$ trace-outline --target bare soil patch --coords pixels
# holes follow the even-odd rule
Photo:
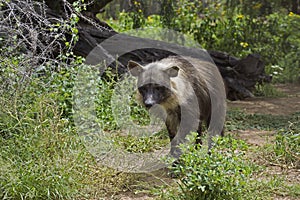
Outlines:
[[[270,98],[262,97],[257,97],[251,98],[241,101],[236,101],[228,102],[228,107],[231,108],[237,108],[241,109],[247,113],[253,114],[256,113],[264,114],[281,115],[289,115],[296,112],[300,112],[300,85],[298,84],[289,84],[285,85],[281,84],[277,84],[276,87],[280,93],[281,92],[286,95],[283,97],[274,97]]]
[[[247,142],[248,144],[256,146],[263,146],[268,143],[272,142],[274,139],[275,132],[273,131],[255,130],[239,130],[234,133],[236,138],[241,139]]]

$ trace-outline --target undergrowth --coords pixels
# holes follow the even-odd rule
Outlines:
[[[132,174],[121,173],[98,164],[82,143],[77,134],[76,130],[68,119],[62,117],[62,113],[57,104],[52,97],[53,93],[44,93],[33,98],[34,104],[24,102],[23,95],[28,95],[32,88],[28,91],[23,91],[22,95],[18,96],[12,96],[13,102],[4,97],[0,98],[1,107],[0,128],[0,199],[7,199],[89,199],[95,197],[102,197],[122,191],[131,184],[134,178]]]
[[[31,33],[45,30],[45,36],[50,34],[54,38],[59,38],[60,32],[67,31],[72,37],[71,42],[62,37],[62,42],[68,50],[60,49],[61,54],[55,62],[47,62],[52,59],[43,57],[51,54],[56,48],[44,55],[25,55],[24,51],[19,52],[19,44],[23,44],[25,36],[0,37],[1,52],[0,73],[0,195],[0,199],[96,199],[114,196],[119,193],[128,191],[136,183],[138,175],[131,173],[124,173],[102,166],[87,150],[77,134],[72,115],[74,80],[79,67],[85,60],[74,55],[70,47],[78,40],[78,31],[75,26],[79,19],[77,15],[71,14],[71,24],[53,24],[49,27],[35,30]],[[247,114],[238,110],[230,110],[227,116],[226,129],[227,133],[237,130],[249,129],[256,130],[269,130],[275,133],[274,142],[255,150],[242,141],[229,137],[215,139],[215,146],[209,154],[205,149],[194,145],[194,138],[190,137],[190,143],[181,147],[184,153],[177,165],[170,168],[178,177],[176,185],[163,185],[163,192],[156,190],[155,197],[163,199],[271,199],[277,195],[297,198],[300,194],[299,183],[290,182],[285,178],[268,174],[267,167],[276,166],[286,170],[300,168],[300,135],[300,112],[287,116],[277,116],[258,114]],[[182,8],[175,21],[169,28],[177,27],[181,31],[190,35],[206,48],[218,49],[241,56],[257,52],[261,53],[267,63],[267,72],[280,82],[299,80],[299,39],[298,35],[299,15],[276,13],[257,19],[235,11],[232,18],[222,16],[218,11],[206,10],[201,19],[196,15],[197,10],[193,2],[181,1]],[[96,102],[96,112],[103,129],[109,133],[118,133],[111,136],[115,146],[130,152],[138,153],[153,152],[169,142],[165,130],[148,137],[138,137],[124,134],[115,117],[111,103],[117,80],[108,70],[106,76],[98,82],[99,91]],[[143,13],[122,14],[118,27],[123,31],[133,28],[133,22],[140,26],[161,27],[163,22],[160,16],[154,15],[143,19]],[[134,95],[129,94],[130,119],[139,126],[148,125],[150,120],[147,111],[134,101]],[[265,96],[282,96],[270,84],[257,87],[257,94]],[[16,13],[14,20],[3,20],[3,22],[14,22],[23,16]],[[253,162],[260,156],[264,157],[264,164]],[[18,33],[17,23],[11,28],[13,33]],[[139,21],[131,21],[134,16]],[[5,4],[15,1],[4,1]],[[44,63],[39,65],[38,61]]]

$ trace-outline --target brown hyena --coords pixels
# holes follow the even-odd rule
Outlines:
[[[143,66],[133,61],[129,61],[128,66],[131,74],[137,78],[137,98],[139,102],[149,109],[155,105],[160,105],[166,114],[164,118],[171,142],[171,155],[177,157],[181,154],[178,145],[184,141],[186,135],[193,131],[197,131],[199,136],[201,136],[202,121],[208,128],[208,141],[209,149],[211,146],[211,137],[218,134],[223,135],[223,129],[225,114],[225,102],[226,96],[222,78],[216,66],[211,62],[198,60],[198,59],[187,57],[172,56]],[[202,143],[199,139],[195,142]]]

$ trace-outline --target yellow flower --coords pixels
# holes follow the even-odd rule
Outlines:
[[[240,14],[238,16],[237,14],[237,19],[243,19],[244,17],[244,15]]]
[[[149,23],[152,23],[153,22],[153,18],[150,16],[148,16],[147,19]]]
[[[134,5],[138,5],[137,6],[141,5],[141,3],[136,1],[134,1]]]
[[[292,17],[292,16],[296,15],[292,12],[291,13],[290,11],[288,16]]]
[[[250,45],[246,42],[241,42],[240,45],[245,48],[249,46]]]

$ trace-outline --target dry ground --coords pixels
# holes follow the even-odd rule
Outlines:
[[[259,113],[263,114],[282,115],[288,115],[300,111],[300,85],[292,84],[279,84],[281,85],[276,85],[276,88],[286,96],[282,97],[277,97],[273,98],[259,97],[252,98],[241,101],[237,101],[229,102],[228,105],[229,108],[239,108],[243,110],[247,113]]]

